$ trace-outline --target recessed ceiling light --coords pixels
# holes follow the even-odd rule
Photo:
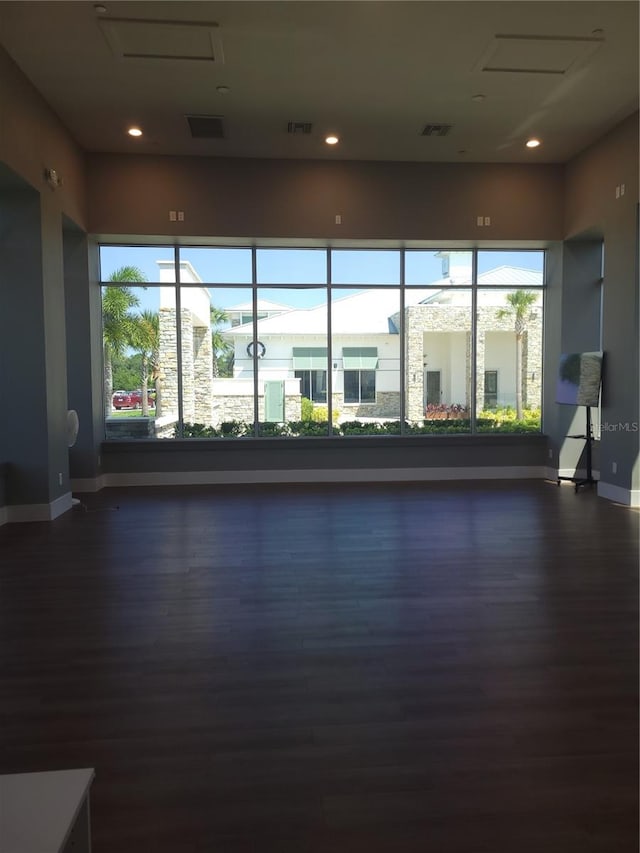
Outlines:
[[[107,12],[107,7],[102,4],[95,4],[93,7],[95,12],[99,14],[103,14]]]
[[[325,137],[325,143],[329,145],[336,145],[339,141],[339,137],[333,134],[331,134]]]
[[[230,87],[229,87],[225,85],[220,85],[216,87],[216,91],[220,94],[222,95],[226,95],[230,93]]]
[[[473,95],[471,99],[475,102],[481,102],[485,100],[486,96],[482,93],[478,93],[478,94]]]
[[[541,145],[541,141],[539,139],[535,138],[530,138],[526,143],[526,147],[531,148],[536,148],[540,146]]]
[[[142,130],[138,127],[133,126],[135,127],[132,127],[128,128],[127,132],[130,136],[134,137],[138,137],[142,136]]]

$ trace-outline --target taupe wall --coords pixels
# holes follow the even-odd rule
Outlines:
[[[565,213],[563,227],[563,237],[568,239],[590,232],[606,237],[606,232],[614,227],[618,215],[633,217],[639,194],[639,162],[638,153],[639,115],[637,111],[596,143],[571,160],[566,167],[565,198]],[[616,187],[625,183],[625,195],[616,199]]]
[[[551,165],[454,164],[254,160],[94,154],[88,155],[89,230],[98,235],[166,235],[170,237],[299,238],[343,239],[548,241],[562,239],[563,189],[563,166]],[[184,210],[185,222],[169,223],[168,210]],[[478,215],[491,217],[490,227],[477,227]],[[335,215],[342,216],[342,225],[335,225]]]
[[[86,227],[85,165],[83,153],[61,122],[42,97],[22,73],[0,45],[0,162],[5,164],[35,188],[53,195],[56,206],[80,226]],[[45,168],[54,168],[63,179],[63,185],[54,192],[44,183],[43,173]]]

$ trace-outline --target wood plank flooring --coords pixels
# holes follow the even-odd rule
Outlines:
[[[94,853],[581,853],[636,853],[638,846],[638,512],[541,481],[381,485],[106,490],[84,498],[85,506],[53,522],[0,528],[0,773],[91,766],[97,768],[92,797]]]

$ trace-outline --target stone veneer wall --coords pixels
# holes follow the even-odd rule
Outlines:
[[[253,397],[249,395],[216,395],[214,399],[213,414],[214,426],[219,426],[221,422],[238,421],[253,424],[254,418]],[[285,421],[299,421],[301,417],[301,395],[285,395]],[[258,416],[260,421],[264,421],[264,395],[260,395],[258,399]]]
[[[429,305],[418,305],[405,309],[406,418],[410,421],[421,421],[424,417],[423,397],[424,387],[424,333],[468,331],[467,340],[465,374],[466,400],[450,401],[470,406],[470,382],[472,374],[471,351],[471,309],[464,307]],[[523,340],[522,378],[523,406],[539,408],[541,400],[542,337],[542,314],[540,308],[533,308]],[[478,307],[476,334],[476,399],[479,409],[483,408],[484,392],[485,346],[487,332],[513,332],[514,323],[512,317],[498,318],[498,306]]]
[[[400,392],[377,392],[375,403],[360,403],[356,404],[344,403],[343,393],[333,393],[332,398],[333,410],[339,412],[341,419],[378,418],[398,419],[400,415]]]
[[[176,309],[161,308],[159,314],[159,360],[160,372],[159,381],[161,389],[160,404],[156,411],[157,416],[178,413],[178,379],[177,356]]]
[[[541,407],[542,381],[542,312],[540,307],[532,309],[522,343],[522,400],[523,408],[537,408]],[[478,339],[482,333],[483,341],[485,332],[511,332],[514,336],[514,348],[515,344],[514,322],[513,317],[497,318],[497,309],[493,307],[483,307],[478,310]],[[477,399],[480,409],[484,398],[484,348],[482,354],[482,370],[478,361],[477,384]]]
[[[408,421],[422,421],[424,417],[424,334],[430,332],[471,332],[471,313],[470,308],[445,305],[416,305],[405,309],[405,360],[406,382],[406,417]],[[468,346],[466,387],[469,388],[470,365],[470,349]],[[455,402],[465,403],[468,407],[469,400]]]
[[[212,347],[210,328],[194,324],[194,317],[189,309],[181,309],[181,344],[182,366],[183,414],[185,422],[195,422],[210,425],[213,420],[212,384],[213,380]],[[161,372],[160,382],[161,392],[161,409],[158,414],[177,416],[179,395],[177,353],[176,310],[172,309],[161,309],[159,323],[159,360]]]
[[[212,397],[213,363],[212,341],[210,328],[197,326],[193,328],[193,401],[194,417],[197,423],[212,423],[213,403]]]

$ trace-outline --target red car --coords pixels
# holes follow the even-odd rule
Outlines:
[[[131,392],[125,391],[117,391],[113,394],[112,403],[114,409],[119,410],[125,408],[129,408],[140,409],[142,405],[142,393],[141,388]],[[155,407],[155,401],[152,392],[148,392],[148,403],[149,407]]]

